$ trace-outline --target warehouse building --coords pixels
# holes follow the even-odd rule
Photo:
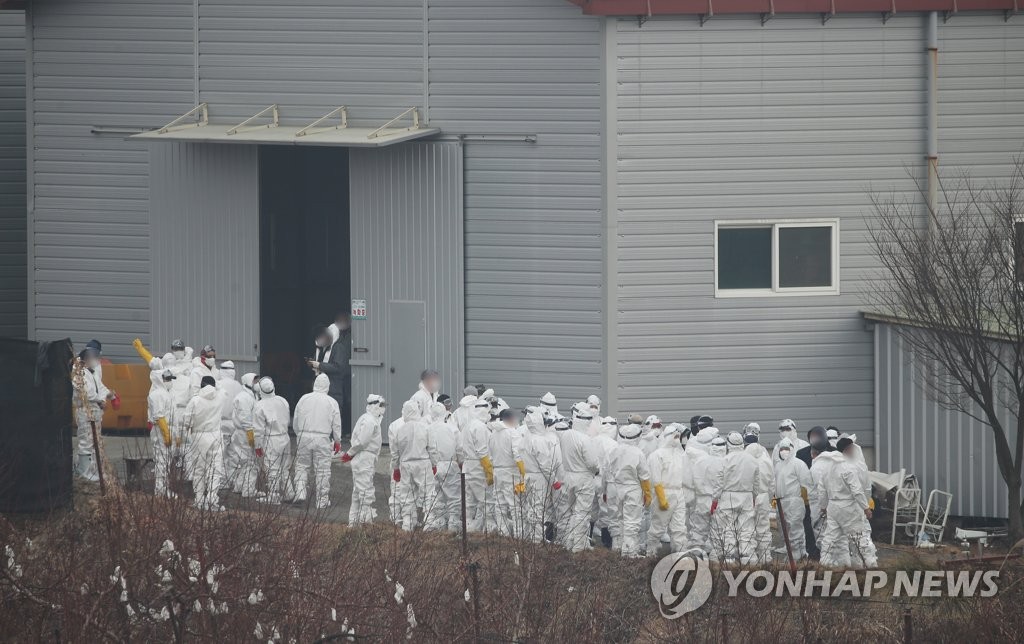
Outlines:
[[[354,308],[353,393],[406,398],[424,364],[439,367],[455,392],[466,382],[490,384],[513,405],[525,404],[549,389],[568,401],[598,392],[608,413],[644,412],[675,420],[708,411],[727,430],[754,419],[769,427],[788,416],[803,427],[833,423],[872,448],[886,432],[928,431],[925,426],[891,428],[879,401],[878,324],[861,317],[863,294],[877,274],[866,232],[873,191],[917,199],[915,181],[928,182],[929,162],[995,181],[1010,175],[1013,156],[1024,150],[1024,22],[1013,0],[762,0],[296,0],[32,0],[26,9],[27,179],[27,296],[26,315],[29,338],[102,338],[111,357],[132,360],[132,337],[162,349],[175,337],[216,346],[222,356],[296,378],[314,321],[327,321],[340,308]],[[996,475],[980,440],[977,470]],[[965,491],[956,511],[975,510]],[[950,488],[937,472],[925,485]]]

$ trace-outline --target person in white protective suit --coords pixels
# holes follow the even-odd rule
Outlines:
[[[727,453],[727,444],[724,438],[717,435],[717,428],[711,427],[700,430],[696,441],[692,441],[689,445],[707,443],[706,453],[698,451],[699,458],[691,459],[696,499],[689,523],[691,545],[711,553],[711,524],[714,511],[717,507],[716,495],[721,486],[721,482],[725,467],[725,457]]]
[[[588,434],[593,437],[599,434],[602,426],[602,418],[600,414],[601,408],[601,399],[596,395],[591,394],[586,401],[590,408],[593,419]]]
[[[267,492],[259,496],[258,500],[272,504],[280,504],[282,500],[290,501],[294,496],[288,473],[291,467],[291,447],[288,432],[290,416],[290,406],[286,399],[276,394],[276,390],[273,380],[268,377],[262,377],[256,386],[259,397],[254,409],[254,423],[256,447],[255,454],[262,462],[262,469],[266,472]]]
[[[440,390],[441,382],[440,374],[436,370],[428,369],[421,372],[420,381],[417,391],[409,398],[417,405],[420,419],[427,419],[430,414],[430,405],[437,401]]]
[[[179,460],[183,457],[185,436],[182,425],[185,407],[191,398],[190,392],[191,372],[191,348],[178,349],[164,355],[162,359],[165,369],[170,369],[175,376],[171,392],[176,407],[175,422],[171,428],[174,445],[172,452],[172,458]]]
[[[547,391],[540,399],[540,408],[545,418],[558,418],[562,415],[559,413],[557,400],[553,393]]]
[[[603,491],[603,480],[599,477],[595,477],[595,500],[592,508],[591,517],[594,527],[599,533],[602,544],[609,548],[613,544],[611,535],[613,510],[605,498]],[[618,442],[618,422],[611,416],[600,419],[599,431],[591,438],[598,452],[601,470],[604,470],[615,449]]]
[[[486,424],[490,417],[490,405],[484,398],[478,398],[473,402],[472,415],[461,432],[464,456],[463,471],[466,480],[465,495],[467,530],[471,532],[480,532],[484,530],[487,496],[491,493],[490,488],[494,483],[494,472],[489,450],[489,431]]]
[[[393,474],[389,481],[389,496],[388,500],[389,516],[390,520],[396,525],[400,526],[402,522],[402,511],[400,503],[400,493],[401,483]],[[398,432],[405,422],[403,414],[388,425],[387,432],[387,442],[391,451],[397,440]]]
[[[728,450],[713,507],[711,538],[712,551],[720,560],[733,561],[746,565],[755,562],[756,544],[754,499],[761,493],[757,461],[746,451],[742,435],[733,431],[727,436]]]
[[[422,508],[424,513],[423,524],[427,530],[437,529],[439,524],[438,515],[440,511],[434,502],[434,477],[427,449],[428,422],[420,416],[419,407],[417,401],[409,400],[404,403],[402,409],[403,424],[396,429],[394,442],[390,444],[393,480],[399,484],[396,488],[397,499],[402,519],[402,530],[411,531],[419,524],[418,509]]]
[[[314,378],[313,391],[302,396],[296,405],[293,421],[293,425],[297,440],[293,484],[295,492],[295,502],[306,502],[309,472],[312,468],[315,485],[317,509],[324,509],[330,506],[329,499],[332,455],[340,453],[341,423],[341,412],[337,401],[329,395],[330,379],[326,374],[321,373]]]
[[[826,435],[827,441],[832,448],[836,448],[840,435],[838,428],[829,425],[826,429]]]
[[[488,532],[497,532],[505,536],[520,536],[523,532],[523,513],[518,511],[519,507],[515,499],[525,493],[525,479],[526,471],[514,430],[519,424],[517,414],[510,409],[502,409],[498,418],[489,424],[488,449],[493,466],[494,478],[493,492],[488,498],[486,523]]]
[[[99,475],[93,440],[93,423],[95,427],[97,439],[101,441],[102,419],[107,402],[113,398],[113,393],[103,384],[99,352],[92,348],[87,348],[78,355],[82,363],[81,378],[75,378],[72,404],[77,431],[78,475],[90,481],[99,481]]]
[[[250,372],[242,375],[241,382],[242,389],[237,393],[232,401],[231,415],[233,430],[228,448],[229,457],[225,463],[225,474],[234,492],[242,494],[243,498],[255,497],[258,468],[255,457],[254,410],[257,398],[254,389],[256,375]]]
[[[856,467],[860,480],[861,487],[865,493],[869,511],[873,512],[875,508],[874,500],[871,496],[872,486],[870,475],[860,446],[856,441],[856,435],[840,436],[837,442],[837,449],[842,445],[841,450]],[[864,523],[864,528],[858,537],[850,540],[851,563],[856,566],[861,565],[867,568],[877,567],[878,561],[876,547],[872,539],[872,529],[870,523],[870,515],[865,512]],[[852,443],[845,443],[848,439]]]
[[[695,497],[692,465],[686,450],[690,429],[674,423],[666,429],[661,447],[654,451],[648,461],[651,483],[655,497],[650,526],[647,535],[647,556],[655,556],[658,552],[663,534],[668,533],[672,552],[680,552],[689,545],[687,511]]]
[[[545,426],[543,411],[536,407],[528,407],[524,422],[527,431],[521,450],[521,455],[526,469],[525,528],[523,538],[540,543],[544,538],[546,524],[553,523],[557,497],[562,487],[562,460],[558,440],[552,431]]]
[[[456,409],[452,414],[452,422],[461,432],[465,430],[474,415],[474,406],[478,399],[477,395],[474,394],[470,395],[466,395],[460,400]]]
[[[855,460],[854,442],[847,437],[838,442],[836,451],[821,453],[816,460],[829,460],[831,464],[822,481],[818,482],[821,510],[825,517],[826,525],[820,543],[822,566],[843,568],[866,565],[868,556],[858,557],[856,561],[851,559],[851,547],[858,547],[872,511],[868,500],[870,492],[865,490],[859,467]]]
[[[216,381],[210,376],[205,376],[200,382],[200,390],[189,402],[184,411],[185,417],[183,423],[187,433],[186,467],[192,481],[195,494],[195,506],[200,509],[215,510],[223,510],[219,500],[219,490],[224,473],[223,468],[223,441],[220,428],[221,412],[223,404],[222,396],[216,387]]]
[[[783,516],[794,561],[799,561],[807,556],[803,523],[806,491],[814,485],[806,463],[795,457],[795,450],[789,438],[784,438],[779,443],[774,468],[775,495]]]
[[[244,390],[242,386],[236,379],[235,364],[229,360],[220,365],[217,386],[222,395],[223,405],[221,416],[221,426],[224,457],[224,466],[225,476],[223,482],[226,488],[232,485],[229,474],[235,471],[236,467],[235,456],[235,451],[232,445],[232,439],[234,432],[233,410],[235,397]]]
[[[461,528],[461,463],[463,459],[461,439],[461,433],[452,421],[452,417],[441,402],[434,402],[430,409],[430,422],[427,432],[427,452],[430,460],[435,481],[435,498],[431,503],[436,503],[438,510],[437,528],[451,532],[459,532]]]
[[[625,557],[642,557],[642,527],[644,508],[651,504],[651,477],[645,456],[638,446],[641,434],[635,432],[636,425],[628,425],[619,431],[619,438],[617,446],[608,462],[604,480],[604,492],[613,508],[613,548]]]
[[[216,381],[220,379],[219,369],[216,362],[216,351],[212,345],[206,345],[200,352],[200,356],[193,359],[190,374],[190,396],[195,396],[201,387],[201,382],[203,377],[212,377]]]
[[[661,420],[655,415],[649,415],[642,424],[642,431],[638,446],[647,458],[660,446],[660,439],[663,426]]]
[[[561,501],[558,511],[558,531],[564,546],[572,552],[579,552],[590,547],[588,535],[590,528],[590,516],[594,496],[597,492],[595,488],[595,478],[601,473],[599,453],[587,433],[592,421],[589,407],[577,411],[574,415],[570,429],[560,430],[556,424],[556,432],[562,457],[564,477]]]
[[[772,503],[772,493],[774,489],[774,478],[771,457],[766,449],[759,442],[760,427],[757,423],[751,422],[744,426],[743,438],[745,445],[745,451],[753,457],[757,464],[757,473],[759,493],[755,496],[754,503],[755,517],[754,530],[756,542],[755,551],[755,558],[758,562],[766,564],[772,560],[772,536],[770,522]]]
[[[352,470],[353,485],[348,524],[354,526],[372,522],[376,515],[374,507],[375,495],[373,476],[377,460],[382,444],[381,424],[387,406],[384,397],[371,393],[367,398],[365,412],[359,418],[353,428],[350,447],[341,457],[342,463],[349,463]]]
[[[175,496],[168,486],[173,438],[170,429],[174,422],[175,406],[171,391],[176,376],[168,369],[161,371],[150,371],[151,386],[147,399],[147,418],[150,428],[151,451],[154,463],[154,495],[170,497]]]
[[[790,419],[783,419],[779,424],[780,441],[783,439],[788,439],[792,447],[794,458],[797,451],[809,445],[809,443],[798,436],[797,427],[796,423]],[[778,458],[779,442],[773,447],[772,458],[772,462],[778,462]]]

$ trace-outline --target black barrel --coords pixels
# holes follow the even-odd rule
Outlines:
[[[69,505],[72,499],[72,386],[70,377],[73,351],[70,339],[46,343],[0,338],[0,512],[36,513],[49,511]]]

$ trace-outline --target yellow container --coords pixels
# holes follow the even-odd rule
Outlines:
[[[147,399],[150,388],[150,367],[144,364],[111,364],[103,363],[103,381],[107,388],[117,393],[121,398],[120,409],[116,410],[108,402],[103,417],[103,429],[116,431],[143,430],[147,429]]]

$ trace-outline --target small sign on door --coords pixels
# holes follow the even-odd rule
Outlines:
[[[364,299],[352,299],[351,306],[351,316],[353,320],[367,320],[367,301]]]

